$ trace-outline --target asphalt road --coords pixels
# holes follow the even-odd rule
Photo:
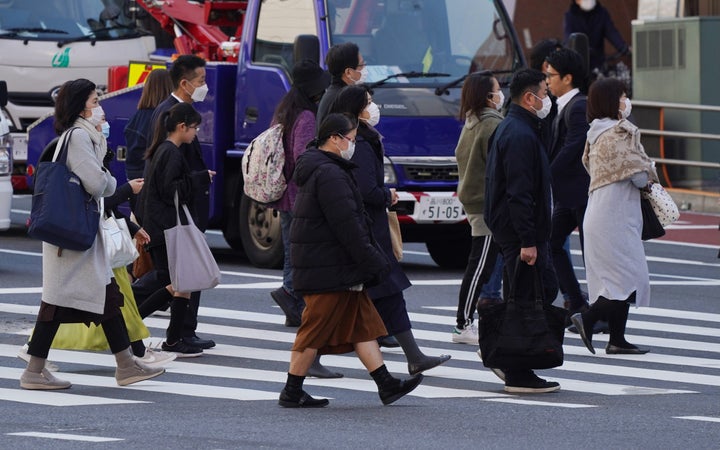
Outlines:
[[[29,334],[39,302],[41,287],[41,244],[26,238],[23,227],[29,207],[28,198],[15,198],[12,229],[0,235],[0,418],[0,449],[60,448],[215,449],[262,448],[553,448],[675,448],[716,449],[720,440],[720,273],[718,217],[684,214],[663,240],[646,243],[653,294],[652,308],[631,309],[627,335],[631,342],[653,349],[645,356],[608,356],[602,351],[607,335],[594,337],[598,355],[589,354],[576,334],[566,333],[564,366],[538,373],[561,384],[562,390],[553,394],[511,395],[504,393],[502,383],[480,363],[475,346],[450,342],[461,272],[436,267],[421,244],[406,244],[403,266],[414,285],[405,294],[416,337],[426,354],[452,354],[451,362],[427,372],[423,386],[391,406],[381,405],[372,380],[354,355],[324,356],[322,362],[346,376],[339,380],[306,380],[306,391],[330,399],[329,407],[317,410],[286,410],[276,404],[285,379],[294,329],[283,326],[283,316],[267,294],[280,284],[280,271],[252,268],[242,256],[232,253],[217,232],[207,235],[223,273],[222,285],[203,294],[198,333],[219,343],[201,357],[172,362],[163,376],[127,387],[117,387],[114,378],[114,358],[108,353],[51,350],[50,359],[60,364],[61,376],[73,382],[72,389],[56,392],[21,391],[17,382],[25,364],[14,356]],[[400,376],[408,372],[403,354],[395,349],[383,349],[389,371]],[[145,321],[152,334],[149,343],[161,343],[168,317],[152,316]],[[573,237],[573,257],[579,279],[585,280],[577,242]]]

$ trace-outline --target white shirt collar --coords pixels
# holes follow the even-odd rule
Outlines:
[[[579,88],[574,88],[572,89],[556,99],[558,114],[560,114],[565,106],[575,95],[579,93]]]
[[[179,101],[180,103],[184,103],[184,101],[174,93],[171,93],[172,97],[173,97]]]

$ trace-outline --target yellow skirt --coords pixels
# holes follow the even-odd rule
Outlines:
[[[83,323],[64,323],[60,325],[51,347],[57,349],[82,350],[91,350],[102,351],[110,348],[102,328],[93,324],[87,326]],[[114,277],[124,298],[124,305],[120,308],[122,313],[129,336],[131,342],[144,339],[150,337],[150,332],[144,324],[138,310],[131,287],[129,278],[126,268],[113,269]]]

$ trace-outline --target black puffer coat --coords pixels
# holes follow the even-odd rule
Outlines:
[[[294,216],[290,233],[294,289],[300,293],[313,293],[341,291],[362,283],[366,286],[376,285],[386,276],[390,268],[388,260],[378,248],[371,233],[363,206],[362,198],[350,172],[356,165],[332,153],[312,148],[301,155],[296,164],[295,179],[299,189],[293,211]]]

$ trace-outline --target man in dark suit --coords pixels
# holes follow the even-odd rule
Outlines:
[[[586,116],[587,99],[583,93],[586,79],[586,69],[581,55],[570,49],[563,48],[555,51],[546,58],[547,66],[546,72],[548,89],[556,98],[558,112],[552,123],[550,145],[548,151],[552,180],[553,205],[552,230],[550,244],[554,266],[560,287],[567,297],[566,307],[571,313],[579,312],[587,308],[587,301],[581,290],[568,255],[563,245],[576,226],[579,230],[581,247],[583,243],[583,220],[588,198],[589,176],[581,161],[585,146],[587,132],[589,128]]]
[[[170,71],[174,89],[170,96],[158,105],[153,114],[151,121],[152,134],[154,134],[161,114],[180,102],[190,103],[203,101],[208,90],[205,80],[205,60],[193,55],[182,55],[174,61]],[[193,198],[191,213],[196,226],[202,231],[206,230],[209,217],[209,186],[215,172],[208,169],[203,159],[200,145],[197,135],[190,144],[182,144],[180,148],[192,172]],[[143,317],[164,306],[166,302],[163,296],[165,283],[161,280],[154,280],[152,272],[133,283],[133,290],[139,305],[140,312]],[[200,292],[193,292],[190,299],[183,333],[183,349],[179,349],[177,353],[195,354],[215,346],[215,342],[208,339],[200,339],[196,334]],[[152,142],[152,136],[147,136],[147,142]],[[152,292],[156,293],[148,296]]]

